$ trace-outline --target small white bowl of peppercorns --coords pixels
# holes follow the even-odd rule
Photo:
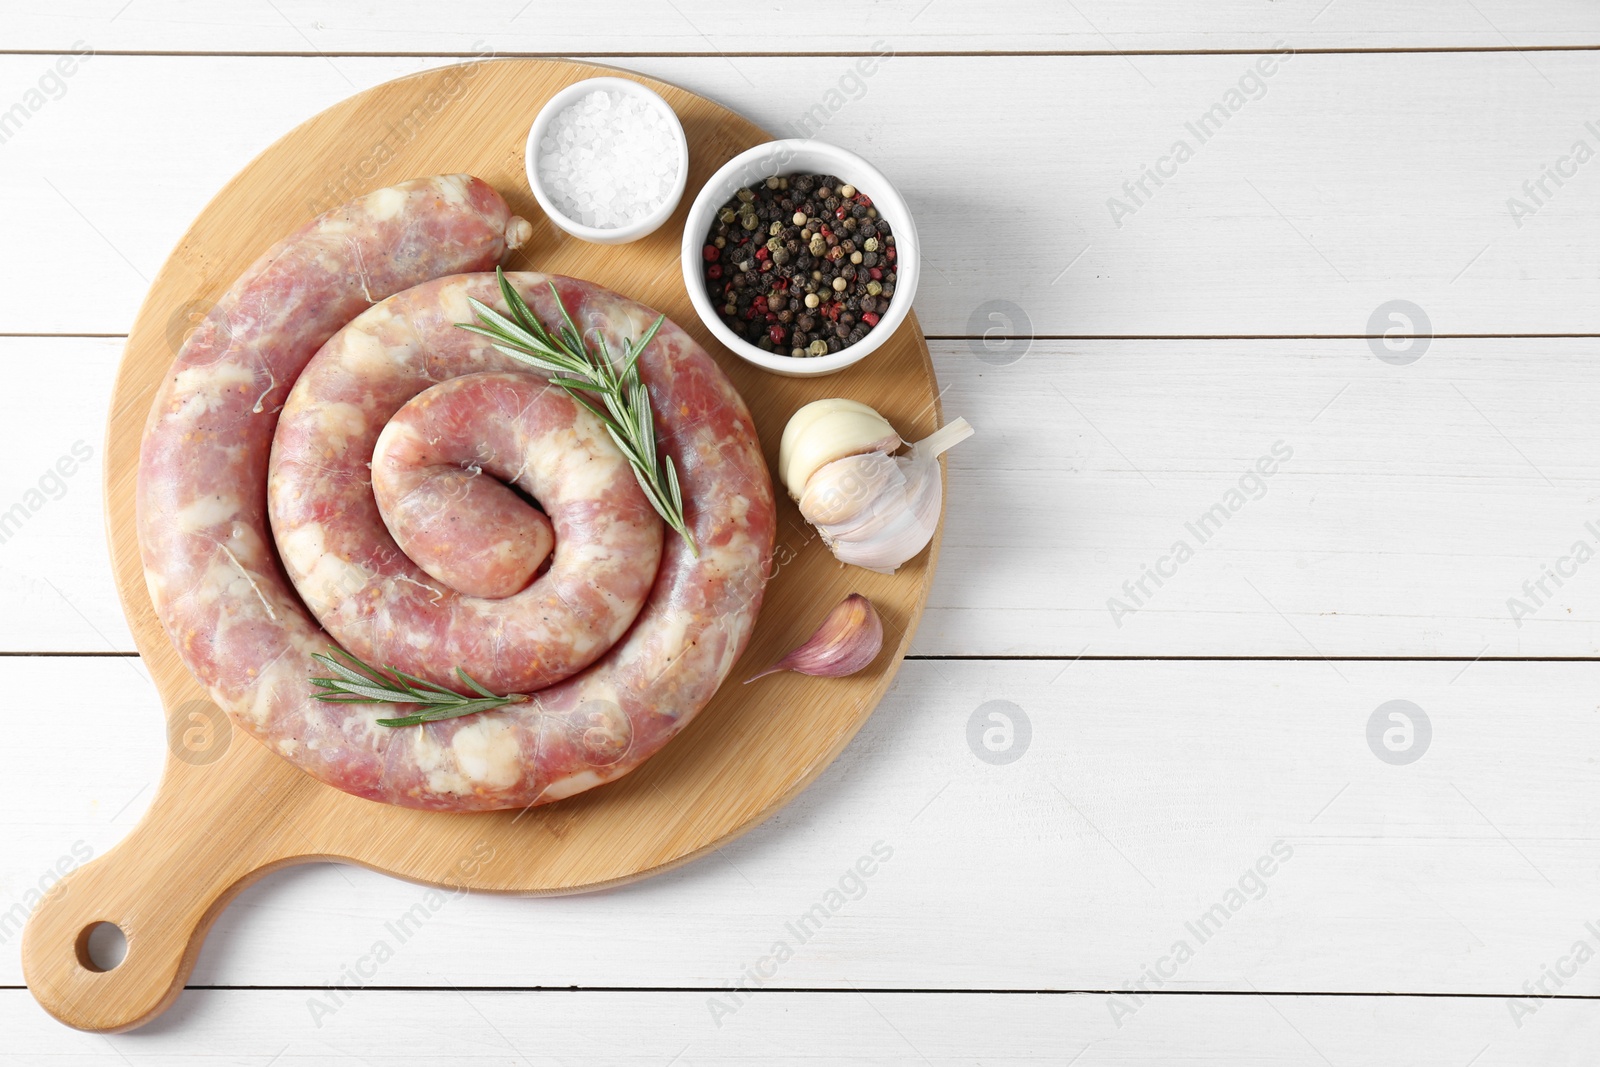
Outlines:
[[[716,172],[696,196],[686,220],[681,259],[686,288],[701,320],[720,342],[743,359],[782,376],[807,377],[831,374],[861,361],[887,341],[908,315],[919,276],[919,246],[908,206],[883,174],[852,152],[813,140],[791,139],[765,143],[736,156]]]

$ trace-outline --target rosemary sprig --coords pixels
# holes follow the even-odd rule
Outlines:
[[[666,524],[681,535],[696,558],[699,550],[686,522],[681,490],[672,456],[657,454],[652,408],[637,367],[639,357],[666,319],[661,315],[639,341],[625,341],[620,361],[614,359],[603,337],[598,338],[598,352],[586,342],[551,282],[550,289],[563,318],[553,334],[540,322],[498,266],[495,275],[510,314],[509,318],[475,299],[468,299],[480,322],[456,324],[461,328],[488,338],[499,352],[551,374],[550,380],[599,418],[632,467],[642,491]],[[603,410],[582,394],[592,394],[600,399]]]
[[[404,727],[465,716],[531,700],[531,695],[517,693],[500,696],[488,690],[458,666],[455,672],[462,682],[478,696],[469,697],[391,667],[381,670],[338,648],[330,647],[330,655],[313,654],[312,658],[333,672],[334,677],[315,677],[310,680],[321,688],[312,694],[317,700],[336,703],[382,703],[425,706],[425,710],[408,716],[375,720],[379,726]]]

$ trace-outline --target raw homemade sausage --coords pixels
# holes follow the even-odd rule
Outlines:
[[[466,375],[491,374],[451,389],[487,388],[511,375],[540,379],[454,324],[471,319],[467,294],[501,307],[492,276],[441,277],[490,268],[503,252],[505,231],[524,232],[492,188],[457,175],[414,182],[370,195],[323,216],[269,252],[239,280],[184,347],[153,405],[142,450],[138,494],[140,539],[151,598],[182,659],[242,728],[322,781],[371,799],[435,810],[488,810],[552,801],[620,776],[659,749],[716,692],[748,640],[764,589],[776,523],[771,486],[748,413],[727,379],[690,337],[668,322],[639,362],[655,409],[661,448],[676,459],[699,558],[675,535],[667,537],[643,610],[620,640],[588,668],[538,693],[536,701],[455,720],[396,730],[374,725],[393,708],[318,702],[311,697],[312,653],[324,651],[331,639],[309,616],[274,552],[266,510],[268,463],[279,406],[319,346],[342,325],[312,383],[332,383],[342,374],[372,375],[357,411],[361,442],[375,442],[385,420],[424,389]],[[599,330],[617,351],[623,338],[640,336],[656,316],[646,308],[585,282],[556,278],[555,283],[582,330]],[[373,444],[356,446],[320,527],[357,546],[355,556],[327,565],[362,575],[351,563],[387,533],[335,514],[346,503],[376,513],[365,471]],[[543,275],[510,276],[541,318],[552,322],[556,310]],[[478,633],[478,653],[514,671],[520,651]],[[396,547],[384,573],[440,584],[402,560]],[[396,617],[434,598],[415,585],[416,594],[386,603]],[[389,373],[411,382],[397,399],[385,392]],[[620,488],[604,497],[619,516],[627,506]],[[278,492],[293,492],[280,462]],[[484,464],[485,476],[516,473]],[[431,659],[434,673],[456,665]],[[564,545],[558,516],[556,558]]]
[[[412,323],[426,317],[418,303],[436,294],[426,285],[372,308],[331,339],[299,378],[280,418],[268,482],[269,514],[282,561],[306,605],[341,645],[367,662],[388,665],[448,686],[457,666],[497,693],[530,693],[570,676],[609,649],[633,622],[656,579],[663,525],[644,496],[629,465],[595,416],[540,377],[524,372],[475,374],[476,365],[452,351],[474,335],[450,327],[439,337],[414,337]],[[500,600],[474,596],[418,566],[396,543],[418,543],[477,585],[509,585],[501,560],[518,571],[514,523],[538,514],[495,478],[517,484],[545,507],[556,531],[553,566],[530,586]],[[445,488],[479,487],[458,499],[435,499],[441,480]],[[437,531],[453,520],[467,530],[447,541]],[[491,477],[473,477],[461,466],[443,467],[448,459],[471,464]],[[517,365],[491,350],[494,367]],[[374,453],[382,430],[384,453]],[[452,485],[447,469],[464,478]]]

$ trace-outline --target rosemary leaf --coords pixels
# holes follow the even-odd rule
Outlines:
[[[408,684],[411,691],[416,692],[430,693],[445,699],[454,700],[460,695],[447,688],[409,674],[391,666],[388,671]]]
[[[484,697],[491,699],[499,699],[496,695],[479,683],[460,667],[457,667],[455,672],[465,685],[472,689]]]
[[[449,707],[434,707],[416,714],[402,717],[375,720],[378,725],[389,727],[403,727],[451,719],[501,707],[507,702],[500,698],[475,700]]]
[[[328,687],[330,691],[351,696],[371,702],[395,702],[395,691],[370,685],[360,685],[352,683],[336,684]],[[327,679],[313,679],[319,684],[327,685]],[[409,700],[405,702],[416,702]]]
[[[486,327],[472,327],[472,332],[478,332],[491,337],[505,337],[518,346],[538,349],[551,347],[539,336],[528,330],[518,323],[514,323],[479,301],[469,297],[469,303],[480,320],[490,325]],[[461,324],[466,329],[471,324]]]

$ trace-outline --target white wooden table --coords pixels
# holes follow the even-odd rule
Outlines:
[[[1070,0],[614,3],[66,0],[0,10],[0,362],[0,514],[0,687],[0,1062],[41,1063],[955,1063],[1592,1064],[1600,1038],[1600,597],[1600,240],[1600,8],[1587,0]],[[865,153],[895,179],[917,210],[929,265],[917,303],[951,412],[980,431],[951,455],[945,556],[913,658],[859,739],[799,802],[718,856],[623,890],[571,899],[447,898],[365,871],[323,865],[280,872],[247,891],[219,920],[180,1003],[148,1029],[112,1039],[73,1032],[47,1018],[22,986],[16,923],[56,872],[107,850],[140,818],[164,755],[159,714],[116,603],[101,532],[100,455],[108,393],[123,337],[151,276],[198,208],[255,152],[303,119],[357,90],[417,69],[492,53],[597,57],[687,86],[782,132],[842,86],[820,136]],[[875,846],[893,853],[803,945],[786,928]],[[1011,716],[1010,750],[969,745],[972,722],[999,708]],[[859,86],[848,77],[858,53],[895,53]],[[387,926],[422,902],[427,916],[400,942]],[[59,55],[94,50],[57,81]]]

